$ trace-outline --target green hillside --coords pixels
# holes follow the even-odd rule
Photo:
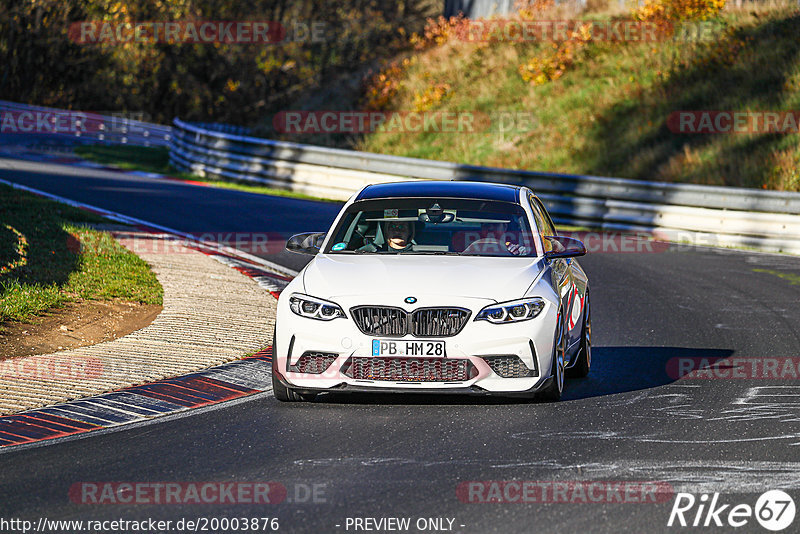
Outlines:
[[[651,21],[663,31],[654,42],[575,38],[566,41],[506,39],[501,31],[490,32],[491,21],[486,22],[488,41],[464,37],[475,29],[468,20],[430,21],[425,34],[410,39],[414,46],[364,83],[359,101],[349,101],[349,108],[407,112],[457,111],[489,115],[505,110],[530,114],[533,126],[509,132],[492,129],[476,133],[384,131],[351,136],[340,134],[278,135],[268,118],[262,133],[290,140],[356,148],[367,151],[492,166],[656,180],[800,191],[800,136],[792,125],[800,108],[800,16],[796,3],[763,8],[751,3],[738,10],[713,0],[665,0],[650,3],[632,12],[613,13],[591,5],[590,10],[576,13],[537,2],[529,16],[538,20]],[[756,130],[742,133],[681,133],[669,119],[677,111],[705,111],[752,112],[751,121],[761,119],[761,113],[795,111],[793,116],[780,115],[780,133]],[[340,101],[320,102],[293,109],[343,109]]]

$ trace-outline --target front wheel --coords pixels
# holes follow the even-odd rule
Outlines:
[[[278,401],[285,402],[300,402],[313,400],[316,396],[316,394],[310,393],[300,393],[282,384],[279,379],[275,369],[277,359],[276,354],[275,333],[273,333],[273,342],[272,347],[273,351],[272,360],[272,370],[271,374],[273,394]]]
[[[293,389],[283,385],[278,378],[273,367],[272,376],[272,381],[273,395],[278,401],[285,402],[294,402],[311,401],[316,397],[316,393],[300,393]]]
[[[562,314],[559,312],[557,320],[556,334],[551,361],[551,375],[549,384],[541,391],[540,396],[543,400],[551,402],[559,401],[563,392],[565,376],[565,356],[566,350]]]

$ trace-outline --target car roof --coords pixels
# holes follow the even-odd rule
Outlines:
[[[520,186],[485,182],[455,181],[434,181],[414,181],[386,183],[369,185],[360,192],[355,201],[385,198],[416,198],[421,197],[456,198],[501,201],[518,203]]]

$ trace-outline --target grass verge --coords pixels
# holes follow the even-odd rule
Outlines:
[[[119,300],[161,305],[163,293],[162,288],[147,263],[115,241],[109,234],[92,229],[89,225],[108,222],[99,216],[0,184],[0,323],[11,321],[26,321],[51,309],[79,299],[94,300]]]

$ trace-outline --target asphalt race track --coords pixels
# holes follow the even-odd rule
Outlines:
[[[97,207],[118,212],[200,237],[219,237],[234,246],[238,234],[246,241],[254,235],[262,238],[254,246],[246,247],[257,255],[297,270],[307,263],[307,258],[287,252],[272,253],[275,248],[282,249],[281,240],[301,231],[327,231],[342,204],[326,202],[311,202],[283,197],[268,197],[231,190],[222,190],[186,184],[178,181],[141,177],[124,173],[0,158],[0,177],[8,181],[21,184]]]
[[[718,503],[732,505],[719,516],[724,523],[733,504],[753,505],[766,490],[783,489],[800,504],[800,375],[800,257],[672,246],[641,253],[595,252],[580,260],[590,276],[594,338],[593,369],[588,379],[567,381],[565,400],[557,404],[456,397],[404,396],[320,396],[314,403],[281,404],[268,393],[146,424],[0,454],[0,516],[29,519],[124,520],[277,517],[282,532],[362,532],[377,525],[354,518],[411,518],[409,532],[615,532],[728,531],[732,528],[683,528],[666,526],[678,492],[718,495]],[[0,178],[187,232],[292,232],[325,230],[339,205],[263,196],[64,166],[0,159]],[[75,495],[75,484],[113,482],[269,482],[281,483],[287,492],[282,502],[265,504],[88,504]],[[474,481],[542,482],[541,487],[553,489],[553,482],[571,483],[567,502],[551,494],[550,502],[471,502],[490,493],[462,491]],[[632,482],[651,482],[668,493],[639,503],[636,496],[603,491],[598,503],[573,493],[575,481]],[[700,358],[724,358],[745,370],[743,379],[727,364],[698,378],[676,379],[676,367]],[[297,269],[305,258],[270,252],[269,259]],[[778,375],[748,377],[769,362],[778,366]],[[753,517],[736,532],[766,532]],[[416,530],[418,519],[445,518],[442,523],[423,521]],[[696,504],[685,516],[691,523],[698,509]],[[785,532],[796,531],[800,518]]]

